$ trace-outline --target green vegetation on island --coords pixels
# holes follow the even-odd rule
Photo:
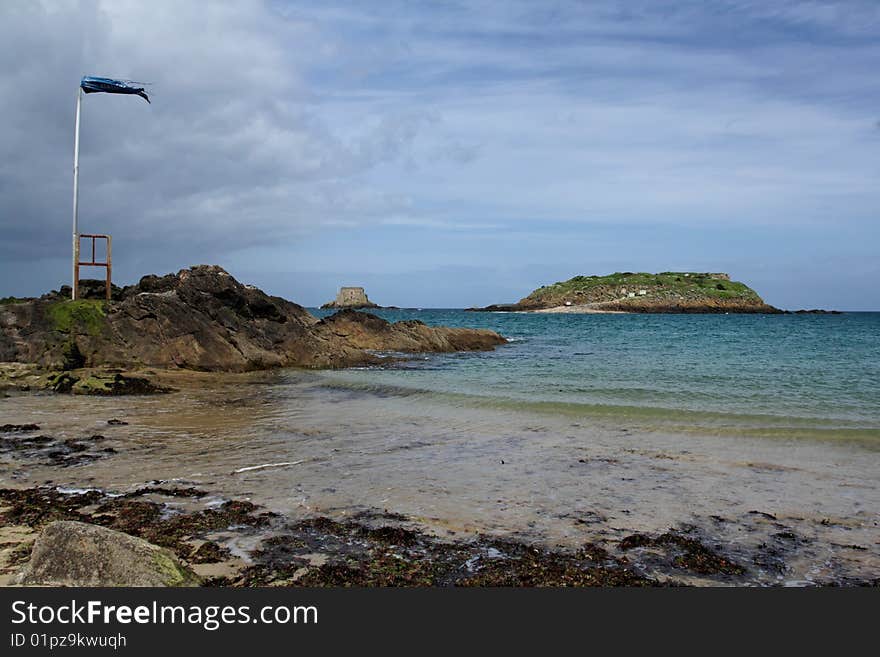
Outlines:
[[[686,298],[705,296],[726,299],[738,299],[761,300],[758,294],[745,284],[730,280],[726,274],[697,273],[687,272],[640,273],[618,272],[604,276],[577,276],[565,281],[542,287],[530,294],[526,299],[536,299],[549,300],[573,295],[595,297],[597,301],[605,300],[608,295],[626,298],[642,296],[641,290],[659,292],[666,296],[677,295]],[[621,287],[621,290],[605,290],[609,288]]]
[[[767,305],[755,291],[744,283],[733,281],[724,273],[679,272],[646,273],[619,272],[602,276],[580,276],[538,288],[515,304],[498,304],[489,306],[484,310],[550,310],[554,309],[590,312],[631,312],[664,313],[684,312],[699,313],[726,312],[779,312],[777,308]]]

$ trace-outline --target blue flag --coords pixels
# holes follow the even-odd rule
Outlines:
[[[80,86],[86,94],[100,92],[122,94],[130,94],[137,95],[145,99],[149,103],[151,103],[143,87],[136,87],[133,82],[98,77],[86,76],[82,78]]]

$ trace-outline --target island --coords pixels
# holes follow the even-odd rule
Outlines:
[[[765,313],[778,314],[784,312],[768,304],[751,288],[743,283],[734,281],[725,273],[674,272],[650,273],[619,272],[603,276],[576,276],[566,281],[540,287],[515,304],[495,304],[482,308],[470,308],[471,311],[577,313]]]

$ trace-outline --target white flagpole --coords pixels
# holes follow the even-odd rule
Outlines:
[[[71,297],[74,301],[77,297],[77,280],[76,272],[78,256],[77,257],[78,245],[78,185],[80,121],[82,94],[82,89],[78,85],[76,107],[75,132],[73,179],[73,227],[72,244]]]

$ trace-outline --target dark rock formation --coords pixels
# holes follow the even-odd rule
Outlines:
[[[0,455],[13,461],[36,463],[59,467],[70,467],[92,462],[109,456],[116,453],[116,448],[104,445],[105,437],[97,434],[81,438],[60,438],[42,434],[36,435],[3,434],[0,427]]]
[[[80,299],[87,299],[106,300],[106,281],[97,279],[81,279],[79,282],[78,294]],[[54,301],[67,300],[71,298],[71,287],[68,285],[62,285],[59,290],[53,291],[43,295],[41,299]],[[121,299],[124,288],[121,288],[111,283],[111,300],[117,301]]]
[[[812,309],[801,309],[794,311],[786,311],[787,314],[817,314],[821,315],[830,314],[834,315],[843,314],[843,312],[838,310]]]
[[[321,321],[314,329],[315,333],[321,335],[332,335],[343,339],[348,344],[361,349],[377,351],[426,352],[444,352],[489,350],[506,341],[493,331],[485,329],[473,329],[438,327],[430,327],[418,320],[400,321],[392,324],[374,315],[350,310],[342,310]]]
[[[86,298],[75,301],[66,300],[60,293],[47,295],[40,299],[0,305],[0,361],[36,364],[46,369],[67,370],[82,367],[131,367],[150,366],[209,371],[242,371],[285,366],[320,368],[376,363],[382,359],[366,350],[416,352],[488,349],[505,341],[499,334],[483,330],[432,328],[418,322],[400,322],[393,324],[374,316],[347,311],[321,321],[293,302],[267,295],[253,286],[242,285],[220,267],[202,265],[164,276],[144,276],[138,284],[114,292],[115,301]]]

